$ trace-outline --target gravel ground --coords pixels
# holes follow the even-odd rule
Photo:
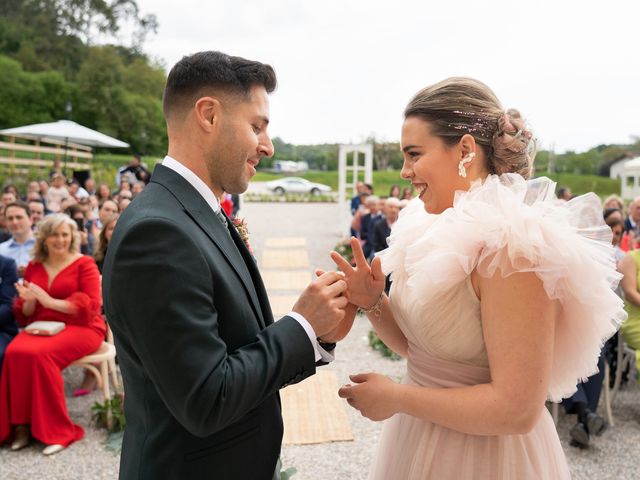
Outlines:
[[[10,452],[7,447],[0,448],[0,480],[92,480],[117,478],[119,457],[104,447],[106,434],[91,424],[91,405],[102,398],[99,393],[76,399],[70,397],[71,392],[80,382],[82,373],[76,368],[65,371],[65,386],[68,398],[67,402],[72,419],[85,427],[86,437],[57,455],[45,458],[41,453],[42,445],[35,444],[19,452]],[[611,479],[622,480],[639,478],[637,465],[640,452],[640,389],[635,385],[620,392],[613,406],[616,426],[593,440],[591,449],[581,450],[568,446],[568,430],[576,419],[560,414],[558,430],[575,480],[588,479]],[[327,254],[340,238],[334,226],[338,213],[336,204],[287,204],[252,203],[244,205],[240,215],[247,219],[253,246],[259,258],[266,237],[303,236],[307,238],[307,246],[312,266],[325,269],[334,268]],[[354,441],[302,446],[284,446],[282,456],[284,468],[294,467],[298,470],[293,480],[343,479],[366,479],[370,462],[374,455],[381,425],[363,418],[345,404],[354,435]],[[367,346],[367,319],[359,318],[347,339],[339,345],[335,362],[325,368],[335,372],[340,383],[348,382],[348,374],[366,371],[375,371],[399,379],[404,373],[405,362],[386,360]]]

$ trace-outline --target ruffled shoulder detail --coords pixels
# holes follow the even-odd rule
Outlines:
[[[475,268],[483,277],[491,277],[497,272],[506,277],[517,272],[533,272],[540,278],[549,297],[560,301],[563,307],[556,329],[549,398],[555,401],[574,393],[577,382],[597,372],[597,360],[603,343],[614,334],[626,317],[622,300],[613,292],[621,277],[616,270],[610,230],[603,220],[600,199],[592,193],[577,197],[568,202],[558,201],[555,196],[555,182],[543,177],[527,181],[515,174],[505,174],[500,176],[490,175],[482,182],[475,182],[468,192],[457,192],[453,206],[437,216],[425,212],[421,200],[415,199],[403,210],[390,235],[388,248],[380,253],[383,270],[393,280],[402,275],[406,284],[406,297],[411,306],[410,312],[419,312],[421,307],[464,280]]]

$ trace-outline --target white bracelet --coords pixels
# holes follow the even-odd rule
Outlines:
[[[382,311],[382,306],[384,299],[385,296],[384,291],[380,294],[380,296],[376,302],[373,306],[367,309],[362,309],[363,312],[367,314],[373,313],[374,316],[378,318],[381,317]]]

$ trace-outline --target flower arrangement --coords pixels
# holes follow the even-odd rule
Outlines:
[[[246,221],[242,218],[236,217],[232,217],[232,223],[236,230],[238,234],[242,240],[252,256],[254,256],[254,253],[250,244],[249,239],[249,232],[248,227]]]
[[[391,350],[378,336],[374,330],[370,330],[368,336],[369,344],[373,350],[379,351],[382,356],[394,361],[401,360],[401,357],[396,353]]]
[[[355,265],[354,257],[352,249],[350,243],[350,237],[342,240],[337,244],[335,245],[334,250],[347,260],[350,264]]]

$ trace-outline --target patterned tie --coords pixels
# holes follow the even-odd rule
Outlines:
[[[222,224],[226,232],[229,236],[232,239],[231,234],[228,228],[228,222],[226,217],[222,210],[223,209],[221,209],[216,212],[216,215]]]

